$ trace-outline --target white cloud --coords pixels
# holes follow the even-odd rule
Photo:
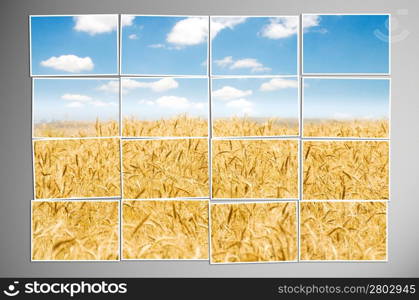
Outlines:
[[[109,33],[116,30],[118,26],[118,15],[84,15],[82,16],[76,16],[73,18],[75,23],[74,28],[76,31],[85,32],[93,36],[97,34]],[[133,24],[134,16],[124,15],[121,20],[121,26],[129,26]]]
[[[80,94],[72,94],[66,93],[61,96],[61,99],[68,101],[72,101],[64,106],[71,108],[79,108],[84,107],[85,103],[86,104],[92,105],[96,107],[100,107],[117,106],[117,103],[113,102],[105,102],[100,100],[96,100],[89,96]]]
[[[146,104],[145,105],[153,106],[155,103],[153,101],[149,100],[141,99],[143,100],[139,100],[138,103],[142,105]]]
[[[112,32],[117,29],[118,23],[118,15],[85,15],[83,16],[77,16],[73,18],[75,22],[74,29],[77,31],[85,32],[91,35],[93,35]]]
[[[194,110],[204,110],[206,106],[205,107],[205,103],[199,102],[193,102],[189,100],[189,99],[185,97],[175,96],[167,95],[169,96],[163,96],[158,98],[154,100],[144,99],[139,100],[137,104],[151,106],[156,106],[160,108],[175,110],[180,111],[185,111],[193,109]]]
[[[232,56],[227,56],[220,60],[214,60],[214,61],[218,66],[222,67],[226,67],[231,65],[232,63],[233,65],[233,60]]]
[[[227,56],[220,60],[215,60],[214,62],[219,66],[223,68],[227,67],[232,70],[237,69],[251,69],[251,72],[263,72],[271,70],[271,68],[265,66],[256,59],[252,58],[247,58],[241,59],[234,61],[233,57],[231,56]]]
[[[117,104],[113,102],[105,102],[98,100],[96,100],[89,103],[93,105],[93,106],[100,107],[117,106]]]
[[[159,80],[150,82],[133,80],[134,79],[123,79],[122,84],[123,92],[125,93],[129,91],[130,90],[138,88],[149,88],[155,92],[163,92],[168,90],[177,88],[179,85],[177,81],[172,78],[164,78]]]
[[[98,87],[98,91],[99,90],[107,92],[115,93],[119,93],[119,81],[113,80],[111,81],[109,81],[109,82]]]
[[[229,101],[226,105],[227,107],[234,108],[238,108],[249,107],[253,106],[252,102],[249,101],[245,99],[237,99],[235,100]]]
[[[58,57],[53,56],[48,59],[40,62],[42,66],[52,68],[58,70],[75,73],[74,72],[88,71],[93,70],[94,66],[93,62],[90,57],[84,57],[84,58],[73,55],[62,55]]]
[[[132,40],[137,40],[138,38],[139,37],[135,34],[131,34],[127,37]]]
[[[167,47],[163,44],[151,44],[149,45],[148,46],[148,47],[153,48],[163,48]]]
[[[256,59],[252,58],[244,58],[246,59],[241,59],[234,62],[230,67],[230,69],[237,69],[250,68],[252,72],[262,72],[271,70],[270,68],[266,67]]]
[[[158,106],[165,108],[180,109],[184,109],[189,108],[190,104],[189,100],[188,99],[184,97],[172,96],[163,96],[161,97],[160,97],[155,101]]]
[[[252,94],[252,90],[242,90],[229,86],[225,86],[220,89],[213,91],[212,95],[215,99],[228,100],[246,97],[246,96],[250,96]]]
[[[63,95],[62,94],[61,99],[65,100],[81,102],[87,102],[92,100],[93,99],[89,96],[80,94],[71,94],[67,93]]]
[[[204,42],[208,35],[208,19],[205,17],[189,17],[177,22],[174,26],[171,31],[167,36],[166,41],[177,46],[181,47],[186,46],[197,45]]]
[[[66,107],[71,108],[80,108],[84,106],[84,104],[80,102],[71,102],[68,104],[66,104]]]
[[[263,91],[273,91],[281,89],[292,88],[298,88],[298,82],[297,80],[293,80],[278,78],[274,78],[269,81],[264,83],[260,86],[260,90]]]
[[[188,98],[184,97],[174,96],[162,96],[155,100],[155,104],[159,106],[159,107],[171,109],[176,110],[181,110],[196,109],[201,110],[206,106],[202,103],[197,103],[191,102]]]
[[[226,107],[234,109],[236,113],[236,115],[250,115],[254,114],[254,112],[253,103],[245,99],[241,99],[243,98],[239,99],[238,99],[230,101],[227,104],[226,102]]]
[[[247,18],[243,17],[212,17],[211,20],[211,32],[212,38],[216,38],[214,37],[222,30],[226,28],[232,29],[237,25],[242,23],[246,21]]]
[[[319,15],[304,15],[303,18],[303,28],[305,29],[309,29],[307,28],[318,26],[320,23],[320,19],[321,19]]]
[[[132,25],[135,18],[135,16],[129,15],[122,15],[121,18],[121,26],[130,26]]]
[[[270,19],[270,23],[262,28],[261,35],[264,37],[271,39],[279,39],[288,37],[297,33],[299,21],[299,17],[277,17]]]

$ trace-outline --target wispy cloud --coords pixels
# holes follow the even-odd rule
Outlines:
[[[119,81],[113,80],[105,84],[99,86],[98,89],[98,90],[108,92],[115,93],[119,93]]]
[[[99,100],[93,98],[87,95],[79,94],[74,94],[66,93],[61,96],[61,100],[62,99],[66,101],[72,101],[64,106],[70,108],[81,108],[88,104],[96,107],[100,107],[117,106],[117,103],[113,102],[106,102]]]
[[[171,78],[164,78],[159,80],[153,81],[142,81],[131,79],[123,79],[122,82],[122,88],[123,92],[127,92],[134,89],[141,88],[148,88],[155,92],[164,92],[173,89],[178,88],[179,84],[175,79]]]
[[[70,101],[87,102],[92,100],[93,99],[89,96],[80,94],[72,94],[66,93],[61,96],[61,99]]]
[[[131,15],[122,15],[121,18],[121,26],[129,26],[133,25],[133,22],[135,18],[135,16]]]
[[[236,113],[234,114],[239,115],[250,115],[254,114],[254,105],[251,101],[244,99],[240,98],[242,99],[238,99],[230,101],[226,103],[226,107],[234,109]]]
[[[312,27],[314,27],[319,26],[321,19],[322,18],[318,15],[304,15],[303,18],[303,26],[304,30],[306,30]]]
[[[212,17],[211,20],[211,31],[212,39],[215,38],[218,33],[224,29],[229,28],[227,29],[232,29],[236,26],[240,24],[245,22],[247,18],[243,17]]]
[[[127,37],[131,40],[137,40],[138,39],[138,35],[136,34],[131,34]]]
[[[260,89],[262,91],[272,91],[289,88],[298,88],[298,82],[297,80],[293,80],[280,78],[274,78],[269,81],[261,84]]]
[[[84,104],[80,102],[71,102],[67,104],[66,103],[65,107],[70,108],[80,108],[84,107]]]
[[[225,86],[220,89],[216,90],[212,92],[212,96],[216,99],[224,100],[228,100],[240,98],[252,95],[252,90],[241,90],[231,86]]]
[[[199,102],[194,102],[185,97],[173,96],[169,95],[167,96],[163,96],[153,100],[142,99],[138,103],[142,105],[155,106],[162,108],[180,111],[184,111],[192,109],[197,110],[201,110],[205,109],[205,103]]]
[[[250,69],[252,73],[253,72],[265,72],[271,70],[271,68],[265,66],[255,58],[245,58],[237,60],[233,60],[233,56],[227,56],[222,59],[218,60],[214,60],[215,64],[216,64],[220,67],[225,68],[227,67],[232,70],[239,69]]]
[[[152,44],[148,45],[148,47],[157,49],[158,48],[163,48],[167,47],[163,44],[159,43],[157,44]]]

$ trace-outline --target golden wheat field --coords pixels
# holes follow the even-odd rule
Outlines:
[[[216,204],[211,204],[211,261],[215,263],[244,262],[271,261],[288,261],[297,259],[297,232],[296,203],[292,202],[279,202],[275,203]]]
[[[389,124],[388,120],[347,120],[343,121],[335,120],[324,121],[318,120],[304,120],[304,126],[303,130],[304,136],[311,137],[353,137],[376,138],[385,138],[389,137]]]
[[[101,197],[120,196],[120,166],[119,143],[119,139],[94,139],[90,140],[86,139],[74,140],[56,140],[34,141],[35,199],[64,198],[91,197]]]
[[[132,137],[208,137],[208,120],[203,118],[194,117],[190,117],[186,115],[180,115],[169,119],[153,120],[140,120],[132,117],[123,119],[123,136]]]
[[[123,259],[208,259],[208,201],[174,201],[168,200],[158,201],[139,200],[135,201],[123,201]]]
[[[119,260],[119,230],[118,211],[119,205],[117,201],[98,202],[94,201],[58,202],[52,202],[44,201],[40,202],[32,202],[32,260]]]
[[[123,141],[123,162],[124,198],[128,199],[149,198],[204,197],[209,197],[208,154],[208,139],[175,139],[173,140],[141,140]]]
[[[303,199],[314,200],[331,200],[335,199],[344,200],[350,199],[355,200],[382,200],[389,199],[389,146],[388,142],[382,141],[305,141],[303,144]]]
[[[286,135],[290,136],[293,135],[295,136],[299,134],[299,126],[297,120],[291,120],[269,119],[257,120],[244,117],[242,118],[236,117],[228,119],[217,119],[213,121],[213,130],[214,136],[221,136],[219,137],[228,136],[282,136]]]
[[[35,124],[34,129],[34,136],[37,137],[108,137],[119,136],[119,126],[117,121],[100,121],[98,118],[95,122],[83,121],[61,121]]]
[[[385,260],[387,256],[386,244],[387,234],[387,203],[382,202],[303,202],[299,204],[301,209],[300,218],[300,254],[302,260]]]
[[[212,186],[214,198],[298,198],[298,142],[293,140],[214,140],[212,143]]]

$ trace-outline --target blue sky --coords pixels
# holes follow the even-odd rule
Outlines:
[[[145,16],[131,16],[123,15],[121,19],[132,18],[132,25],[125,26],[122,31],[122,74],[129,74],[192,75],[207,75],[207,58],[208,46],[207,42],[208,30],[208,17],[170,17]]]
[[[117,33],[118,15],[85,15],[83,16],[31,17],[31,40],[32,62],[32,71],[33,75],[62,75],[85,74],[115,74],[118,72],[117,39]]]
[[[197,117],[208,118],[208,80],[204,78],[130,78],[122,78],[122,110],[123,118],[130,117],[143,120],[157,120],[169,118],[182,114],[186,114],[190,116]]]
[[[304,73],[388,73],[389,69],[389,46],[388,39],[389,31],[387,27],[388,16],[380,15],[304,15],[303,20],[304,27],[303,46],[303,63]]]
[[[238,17],[211,17],[212,47],[212,74],[217,75],[297,75],[297,47],[298,17],[252,17],[248,18]]]
[[[383,118],[388,119],[389,115],[389,80],[385,79],[328,79],[306,78],[304,81],[304,101],[303,112],[304,118],[310,119],[314,118],[321,119],[381,119]]]
[[[101,120],[119,120],[119,99],[118,92],[119,80],[115,79],[34,79],[34,123],[57,121],[94,121],[97,117]]]
[[[212,101],[213,119],[233,117],[236,116],[241,117],[245,116],[259,118],[299,118],[298,107],[299,107],[298,94],[298,82],[296,78],[230,78],[228,79],[213,79],[212,84]]]

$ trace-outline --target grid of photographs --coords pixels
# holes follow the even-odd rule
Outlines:
[[[30,71],[32,79],[32,129],[34,196],[31,207],[31,260],[36,261],[202,260],[215,264],[315,261],[387,261],[388,221],[388,204],[390,196],[390,14],[305,14],[293,16],[192,16],[100,14],[84,15],[30,16]]]

